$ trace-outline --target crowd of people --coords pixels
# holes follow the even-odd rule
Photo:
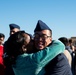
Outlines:
[[[65,37],[61,37],[57,40],[53,40],[52,37],[52,32],[51,28],[49,28],[47,24],[44,22],[40,20],[39,19],[34,30],[34,34],[33,37],[30,33],[23,31],[25,30],[21,30],[19,25],[15,24],[9,24],[10,31],[10,35],[6,41],[4,41],[5,37],[6,36],[2,33],[0,33],[0,75],[76,75],[75,70],[75,53],[74,46],[72,46],[71,41],[70,39],[69,41],[69,39]]]

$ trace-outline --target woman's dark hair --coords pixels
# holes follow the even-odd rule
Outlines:
[[[2,33],[0,33],[0,39],[1,37],[5,38],[5,35]]]
[[[16,32],[16,33],[11,35],[6,42],[4,48],[9,58],[10,63],[14,62],[12,63],[14,63],[16,59],[17,56],[24,53],[22,49],[22,45],[26,44],[25,43],[25,39],[26,39],[24,35],[22,35],[26,32],[24,31],[18,31],[20,32]]]
[[[6,44],[7,44],[7,53],[10,55],[12,55],[16,56],[22,53],[22,49],[21,51],[22,46],[24,43],[25,39],[23,35],[21,34],[24,34],[20,31],[14,34],[9,37]]]

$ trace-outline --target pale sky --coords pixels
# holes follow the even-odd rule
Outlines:
[[[25,30],[27,32],[31,34],[34,34],[34,30],[36,26],[38,20],[42,20],[44,22],[52,29],[53,33],[53,39],[58,39],[60,37],[65,37],[69,38],[73,36],[76,36],[76,30],[75,32],[76,28],[76,0],[0,0],[0,27],[1,25],[0,29],[0,33],[4,33],[6,37],[5,40],[9,37],[9,24],[12,23],[18,24],[21,28],[21,30]]]

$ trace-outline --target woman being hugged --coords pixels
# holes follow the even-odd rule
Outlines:
[[[46,64],[60,53],[63,52],[65,47],[64,46],[60,41],[54,41],[51,45],[51,46],[37,52],[34,53],[30,53],[36,50],[33,49],[35,49],[34,46],[33,41],[30,35],[30,34],[23,32],[25,31],[20,31],[18,32],[17,32],[9,37],[7,41],[5,47],[6,45],[6,50],[8,57],[9,55],[9,61],[11,62],[9,62],[12,66],[13,70],[15,74],[16,75],[44,75],[45,71],[45,69],[43,68]]]

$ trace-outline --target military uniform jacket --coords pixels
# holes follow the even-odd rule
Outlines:
[[[62,52],[61,54],[57,55],[53,60],[48,63],[45,67],[46,72],[45,75],[72,75],[72,72],[70,66],[66,57]]]

